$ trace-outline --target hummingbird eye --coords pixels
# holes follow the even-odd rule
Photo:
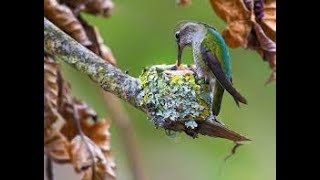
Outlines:
[[[179,31],[175,33],[175,38],[178,40],[180,37],[180,32]]]

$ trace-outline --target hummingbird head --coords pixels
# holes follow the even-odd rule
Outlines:
[[[178,47],[178,67],[181,63],[181,60],[182,54],[184,47],[189,46],[190,46],[195,42],[200,42],[204,37],[206,33],[206,25],[203,23],[197,22],[186,21],[179,23],[177,27],[175,32],[175,36]]]

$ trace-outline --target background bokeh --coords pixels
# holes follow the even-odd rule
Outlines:
[[[221,112],[218,118],[232,129],[247,136],[254,141],[239,148],[236,154],[223,165],[223,160],[234,144],[226,140],[202,136],[197,139],[193,139],[181,133],[175,138],[167,137],[163,129],[155,129],[145,114],[123,102],[131,120],[135,132],[134,136],[137,140],[145,171],[149,180],[193,180],[197,179],[204,180],[232,180],[236,179],[245,180],[269,180],[276,179],[276,83],[267,86],[263,85],[270,73],[268,65],[253,51],[238,48],[231,50],[233,77],[234,85],[247,99],[249,104],[240,108],[236,106],[231,96],[225,93]],[[202,0],[194,0],[191,6],[185,7],[180,7],[175,4],[175,0],[134,0],[124,0],[120,1],[114,0],[115,6],[112,18],[106,18],[83,15],[89,22],[98,27],[106,44],[110,46],[117,60],[118,65],[121,69],[126,70],[133,76],[138,76],[143,67],[158,64],[175,62],[177,49],[174,37],[174,27],[180,20],[193,20],[205,22],[215,27],[221,32],[226,24],[216,16],[208,1]],[[71,82],[73,94],[81,98],[97,111],[101,118],[108,114],[98,87],[85,76],[65,65],[63,70],[67,80]],[[114,123],[111,128],[112,138],[112,150],[117,166],[117,175],[119,180],[128,180],[132,179],[124,150]],[[56,179],[64,179],[68,176],[72,179],[72,172],[63,170],[64,168],[55,166]],[[192,63],[191,48],[185,50],[183,57],[185,63]]]

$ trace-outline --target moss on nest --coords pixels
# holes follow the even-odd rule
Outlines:
[[[143,94],[140,99],[140,105],[153,110],[149,114],[156,125],[162,127],[167,122],[179,122],[183,121],[186,128],[194,129],[198,125],[196,121],[205,121],[211,114],[211,105],[212,99],[210,87],[202,80],[197,78],[191,69],[179,70],[174,70],[164,69],[159,66],[154,66],[150,68],[146,68],[139,78],[140,78]]]

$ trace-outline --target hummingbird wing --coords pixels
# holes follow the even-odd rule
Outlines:
[[[238,105],[238,101],[239,102],[246,104],[247,104],[247,100],[233,87],[232,83],[225,74],[218,59],[216,55],[212,52],[202,43],[201,46],[201,51],[202,57],[206,64],[213,73],[215,76],[219,84],[227,91],[232,95]]]

